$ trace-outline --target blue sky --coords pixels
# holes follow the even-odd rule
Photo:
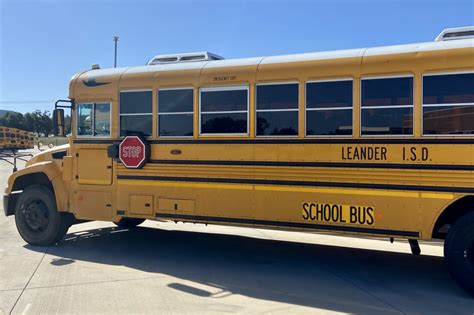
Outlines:
[[[68,96],[68,81],[73,74],[87,68],[96,62],[104,68],[113,66],[113,35],[119,35],[118,66],[142,65],[150,58],[157,54],[208,50],[228,58],[233,58],[294,53],[432,41],[443,28],[474,25],[474,0],[432,0],[420,1],[412,0],[384,1],[367,0],[353,1],[346,0],[306,1],[301,0],[247,1],[174,1],[106,0],[102,1],[44,0],[0,0],[0,108],[25,112],[37,109],[52,109],[54,100]]]

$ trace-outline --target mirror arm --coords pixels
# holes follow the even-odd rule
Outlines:
[[[62,99],[55,101],[55,109],[60,108],[66,108],[74,110],[75,108],[75,103],[74,99],[66,100],[60,100]],[[71,105],[60,105],[60,103],[68,103]]]
[[[64,108],[66,108],[74,111],[75,105],[74,99],[66,100],[60,100],[62,99],[55,101],[55,105],[53,113],[53,133],[56,135],[65,136],[65,129]],[[62,111],[61,118],[62,119],[58,119],[58,113]],[[69,105],[64,105],[61,103],[69,103]]]

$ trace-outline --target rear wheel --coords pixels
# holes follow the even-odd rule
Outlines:
[[[22,238],[28,243],[33,245],[46,246],[54,244],[60,241],[65,235],[72,221],[70,214],[58,212],[54,196],[52,192],[46,187],[39,185],[33,185],[24,189],[16,204],[15,213],[15,220],[17,228]]]
[[[451,275],[462,288],[474,297],[474,212],[465,215],[460,218],[451,226],[445,241],[444,254],[448,269]]]
[[[119,220],[119,221],[113,223],[115,224],[119,227],[121,228],[128,229],[134,228],[139,225],[145,221],[145,219],[137,218],[126,218],[124,217]]]

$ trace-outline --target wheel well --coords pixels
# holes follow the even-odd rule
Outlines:
[[[469,212],[474,211],[474,196],[466,196],[457,200],[446,208],[438,218],[434,226],[432,233],[432,237],[435,238],[444,239],[448,232],[451,225],[459,218]]]
[[[42,185],[46,187],[51,190],[54,195],[54,190],[51,182],[47,176],[43,173],[32,173],[30,174],[26,174],[21,176],[16,179],[13,185],[12,190],[13,191],[20,191],[31,185]]]
[[[4,209],[7,216],[14,214],[16,203],[18,199],[21,194],[16,192],[20,192],[27,187],[33,185],[41,185],[47,188],[54,194],[54,189],[52,184],[48,177],[44,173],[38,172],[40,173],[32,173],[23,175],[15,179],[12,188],[12,194],[10,194],[10,199],[8,205],[8,209]]]

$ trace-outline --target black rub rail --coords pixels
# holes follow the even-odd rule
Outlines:
[[[460,193],[474,193],[474,188],[466,187],[454,187],[432,186],[409,185],[391,184],[354,183],[342,182],[329,182],[307,181],[277,180],[251,179],[223,178],[211,178],[189,177],[152,176],[140,175],[119,175],[116,177],[120,180],[134,180],[157,181],[197,182],[202,183],[219,183],[242,184],[270,185],[287,186],[325,187],[352,188],[375,189],[394,190],[417,191],[445,192]]]
[[[176,214],[162,213],[155,213],[156,218],[175,219],[182,220],[224,223],[231,223],[255,225],[285,227],[312,230],[318,230],[335,231],[359,233],[363,233],[409,237],[419,237],[419,232],[413,231],[392,230],[386,229],[369,228],[353,226],[325,225],[324,224],[292,222],[276,221],[252,219],[223,217],[203,216]]]

